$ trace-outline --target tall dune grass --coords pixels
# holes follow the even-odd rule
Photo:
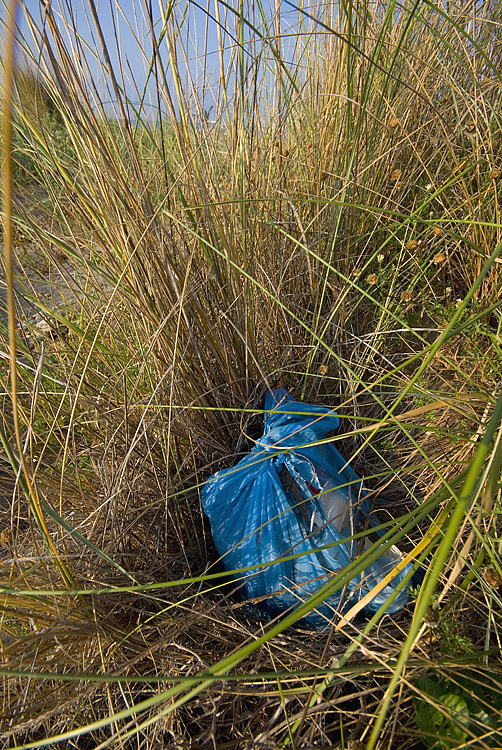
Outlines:
[[[17,300],[16,314],[2,319],[1,618],[4,747],[228,747],[356,748],[435,747],[500,747],[500,666],[501,266],[500,179],[502,175],[500,3],[403,3],[319,5],[308,9],[280,6],[214,4],[206,23],[216,24],[219,52],[211,56],[205,17],[189,6],[137,3],[137,41],[149,72],[148,87],[129,69],[119,35],[105,39],[93,1],[85,1],[95,47],[66,7],[42,6],[42,21],[20,4],[34,42],[18,41],[29,63],[15,79],[11,96],[4,64],[3,118],[12,102],[14,197],[4,191],[4,251],[10,258],[8,206],[12,206],[15,282],[4,281]],[[411,556],[426,577],[405,611],[396,616],[334,613],[328,629],[315,634],[294,624],[328,592],[277,622],[263,622],[239,600],[217,557],[198,495],[211,472],[234,464],[260,434],[264,392],[282,384],[299,399],[336,406],[343,426],[333,440],[361,476],[377,504],[386,535],[327,585],[333,589],[393,542]],[[429,737],[415,716],[420,700],[436,709]],[[455,705],[425,691],[424,676],[458,698]],[[188,41],[195,33],[205,53],[194,70]],[[465,691],[484,708],[474,711]]]

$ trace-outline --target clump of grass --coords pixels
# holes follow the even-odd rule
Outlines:
[[[51,117],[26,96],[13,97],[16,152],[30,159],[29,191],[19,183],[14,197],[17,276],[16,396],[3,378],[1,434],[7,459],[1,464],[2,636],[6,746],[43,747],[57,741],[107,746],[278,746],[305,747],[367,743],[369,747],[415,746],[417,732],[411,700],[432,667],[451,680],[460,662],[485,686],[499,670],[499,590],[484,573],[487,566],[500,573],[500,222],[498,200],[501,157],[499,46],[492,20],[501,11],[495,2],[445,10],[427,5],[340,6],[335,18],[328,6],[295,13],[295,36],[287,34],[278,9],[272,20],[262,6],[216,8],[220,68],[213,72],[207,47],[199,70],[202,90],[185,71],[191,48],[181,41],[194,19],[175,5],[159,19],[147,5],[136,38],[149,70],[146,91],[133,96],[119,35],[105,39],[92,1],[86,4],[95,46],[67,9],[45,8],[43,25],[22,8],[35,42],[24,45]],[[263,624],[237,599],[219,564],[199,502],[199,490],[213,471],[232,464],[260,432],[262,395],[276,384],[288,386],[298,398],[335,405],[342,418],[339,445],[373,492],[391,499],[378,516],[389,525],[388,538],[415,556],[427,575],[415,604],[391,620],[381,611],[371,619],[334,613],[332,628],[317,634],[295,627],[299,615]],[[427,621],[431,608],[439,616],[453,618],[471,653],[445,653]],[[491,748],[501,727],[489,728]]]

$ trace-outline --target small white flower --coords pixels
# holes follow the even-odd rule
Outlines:
[[[463,300],[461,298],[457,298],[456,302],[456,306],[457,308],[462,304]]]
[[[434,188],[434,186],[430,183],[429,183],[425,186],[425,190],[429,192],[433,190]]]
[[[384,254],[378,254],[377,259],[378,263],[382,263],[384,260]]]

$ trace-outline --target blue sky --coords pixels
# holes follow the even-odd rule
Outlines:
[[[95,0],[100,24],[114,70],[121,85],[121,70],[123,74],[123,84],[128,96],[133,102],[137,101],[145,81],[152,49],[152,39],[150,25],[145,12],[145,0]],[[99,57],[103,59],[93,19],[86,0],[52,0],[51,5],[55,20],[60,29],[64,29],[64,38],[79,38],[81,48],[89,66],[89,72],[98,84],[101,96],[113,98],[112,91],[106,92],[107,85],[100,73],[100,66],[94,52],[99,49]],[[200,29],[206,29],[206,18],[204,13],[191,3],[185,17],[183,45],[188,54],[186,72],[190,71],[195,80],[201,82],[202,71],[200,62],[203,51]],[[209,77],[213,75],[217,61],[217,40],[215,24],[211,22],[207,24],[207,42],[209,52],[208,61],[214,60],[213,70],[208,70]],[[26,9],[41,30],[47,23],[44,17],[42,4],[37,0],[25,0]],[[30,26],[22,10],[19,16],[21,31],[32,48]],[[158,5],[154,0],[152,4],[153,17],[157,22],[155,29],[158,36],[163,25]]]
[[[132,102],[138,102],[145,82],[152,49],[152,35],[145,7],[151,6],[157,38],[162,28],[162,9],[169,5],[169,0],[94,0],[112,64],[118,79]],[[183,18],[182,32],[177,46],[179,67],[184,73],[184,83],[208,108],[219,81],[219,60],[215,0],[176,0],[176,18]],[[78,38],[82,52],[89,67],[89,75],[96,80],[101,98],[113,108],[114,94],[100,71],[100,64],[95,53],[100,47],[88,0],[51,0],[51,7],[56,22],[64,32],[65,39]],[[225,48],[224,59],[227,66],[235,48],[236,15],[221,2],[218,7],[220,16],[220,37]],[[20,12],[20,30],[28,41],[30,36],[26,13],[30,14],[40,30],[47,23],[40,0],[24,0],[25,12]],[[263,28],[259,15],[260,6],[250,0],[245,15]],[[283,3],[281,8],[282,20],[281,29],[285,30],[295,15],[290,6]],[[266,0],[264,7],[271,27],[275,0]],[[167,48],[164,40],[162,58],[167,63]],[[229,4],[238,9],[238,0],[230,0]],[[157,105],[153,96],[150,105],[153,111]],[[251,61],[251,47],[245,56]]]

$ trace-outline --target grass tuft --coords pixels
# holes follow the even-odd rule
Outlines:
[[[18,66],[3,58],[3,279],[0,290],[0,441],[0,635],[4,747],[157,747],[278,748],[500,747],[501,444],[500,393],[502,343],[500,182],[502,171],[500,4],[376,3],[372,5],[221,3],[207,9],[181,4],[113,3],[113,34],[93,0],[85,0],[79,10],[72,3],[19,3]],[[262,433],[264,392],[284,385],[299,399],[336,408],[342,427],[332,439],[363,480],[386,532],[380,544],[397,544],[425,573],[408,607],[397,615],[334,612],[329,628],[316,634],[295,623],[328,592],[278,621],[264,622],[238,598],[214,548],[198,494],[212,472],[233,466]],[[354,572],[364,559],[328,582],[328,591]],[[6,49],[14,49],[5,15]]]

